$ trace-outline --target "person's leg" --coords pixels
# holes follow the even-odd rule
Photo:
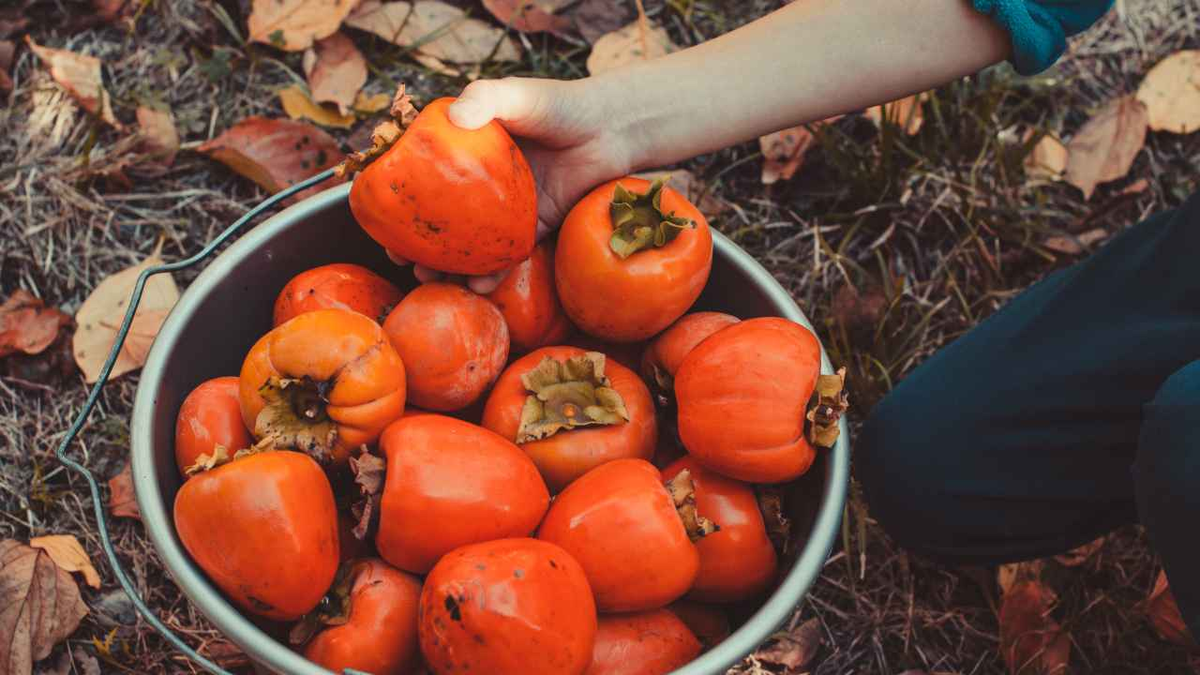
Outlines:
[[[1194,361],[1170,377],[1146,406],[1134,471],[1139,515],[1160,557],[1171,588],[1184,619],[1193,635],[1200,635],[1200,541],[1197,536],[1200,519],[1200,361]]]
[[[983,564],[1041,557],[1077,546],[1136,518],[1132,470],[1143,408],[1168,376],[1200,355],[1200,195],[1194,194],[1182,208],[1157,215],[1120,234],[1092,257],[1033,286],[980,325],[939,352],[900,383],[871,413],[857,442],[854,463],[872,514],[904,548],[953,562]]]

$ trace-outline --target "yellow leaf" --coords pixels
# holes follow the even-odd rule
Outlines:
[[[373,0],[366,0],[346,21],[347,26],[370,32],[399,46],[415,48],[415,59],[440,72],[449,68],[444,63],[476,64],[486,61],[515,61],[520,59],[520,52],[515,42],[499,27],[481,20],[468,17],[462,9],[434,0],[419,0],[414,3],[400,1],[383,3]]]
[[[29,543],[31,547],[44,549],[59,568],[71,572],[81,572],[87,584],[93,588],[99,589],[101,585],[100,576],[91,563],[90,558],[74,535],[50,535],[32,538]]]
[[[357,112],[367,114],[373,114],[388,109],[392,99],[392,97],[385,93],[379,93],[369,97],[359,92],[352,107]]]
[[[1137,97],[1147,108],[1150,130],[1165,131],[1182,134],[1190,133],[1200,129],[1200,50],[1184,50],[1172,54],[1153,67],[1145,77],[1138,90]]]
[[[317,104],[297,85],[293,85],[279,91],[279,96],[284,109],[291,119],[308,119],[320,125],[329,127],[348,128],[354,123],[355,119],[354,115],[341,115]]]
[[[1024,164],[1027,176],[1033,180],[1054,181],[1061,180],[1066,168],[1068,157],[1067,147],[1057,138],[1052,135],[1047,134],[1040,139],[1025,159]]]
[[[111,98],[102,85],[101,61],[95,57],[79,54],[70,51],[41,47],[26,35],[26,41],[32,51],[50,68],[51,76],[61,86],[86,110],[118,129],[124,128],[116,119],[111,108]]]
[[[334,33],[345,18],[358,4],[358,0],[253,0],[251,13],[248,22],[250,40],[265,43],[287,51],[301,51],[311,46],[316,41]]]

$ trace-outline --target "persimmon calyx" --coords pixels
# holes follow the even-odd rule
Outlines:
[[[371,135],[371,147],[365,150],[350,153],[343,161],[334,168],[335,176],[341,178],[363,169],[372,161],[388,150],[399,138],[416,117],[418,112],[407,93],[404,84],[400,84],[394,97],[390,109],[391,120],[385,121],[376,126]]]
[[[791,544],[791,526],[790,519],[785,515],[783,493],[778,486],[759,485],[754,488],[759,509],[762,515],[767,536],[780,556],[787,555]]]
[[[845,387],[846,368],[840,368],[835,375],[819,375],[806,416],[808,423],[808,439],[811,445],[828,449],[833,446],[839,435],[839,421],[848,409],[848,397]]]
[[[664,215],[661,206],[662,191],[668,178],[659,176],[644,194],[634,193],[618,183],[609,209],[613,227],[613,233],[610,239],[610,247],[617,256],[624,259],[637,252],[652,247],[662,247],[676,238],[681,230],[688,227],[694,228],[696,224],[692,220],[674,215],[674,211]]]
[[[583,355],[560,360],[547,356],[535,367],[521,376],[521,380],[529,394],[525,401],[516,440],[518,444],[549,437],[558,432],[584,426],[617,424],[627,422],[630,418],[622,398],[604,374],[605,355],[599,352],[588,352]]]
[[[355,537],[361,541],[366,539],[373,534],[378,522],[379,508],[386,475],[386,462],[382,458],[370,453],[365,445],[360,448],[359,455],[348,460],[350,470],[354,476],[354,482],[359,488],[362,498],[351,506],[351,511],[357,521],[352,531]]]
[[[205,453],[198,456],[193,464],[186,468],[185,473],[189,477],[218,467],[240,458],[273,449],[273,440],[268,438],[261,441],[250,447],[237,450],[231,456],[227,447],[217,444],[214,448],[212,453]]]
[[[337,435],[337,426],[325,413],[328,402],[327,395],[332,383],[315,381],[306,376],[302,378],[284,378],[272,376],[258,391],[266,403],[255,420],[254,435],[261,439],[269,439],[276,448],[304,451],[322,464],[331,458]]]
[[[328,626],[342,625],[348,622],[350,611],[350,595],[360,562],[352,559],[341,565],[330,588],[315,608],[301,618],[293,627],[289,633],[289,641],[296,646],[305,644],[319,631]]]
[[[698,512],[695,502],[695,491],[694,482],[688,469],[683,469],[664,485],[671,496],[676,509],[691,541],[695,542],[710,534],[720,531],[719,525]]]

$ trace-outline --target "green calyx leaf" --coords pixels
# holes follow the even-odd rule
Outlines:
[[[619,424],[629,421],[629,416],[621,397],[604,374],[605,356],[598,352],[588,352],[583,355],[562,360],[545,357],[538,366],[522,375],[522,382],[530,394],[525,401],[516,440],[518,444],[549,437],[560,431],[586,426]]]
[[[674,211],[664,214],[661,207],[662,191],[668,178],[664,176],[655,179],[645,194],[632,193],[618,182],[610,208],[610,215],[613,226],[613,233],[610,239],[610,247],[618,257],[624,259],[637,252],[652,247],[661,247],[674,240],[684,228],[695,228],[695,221],[674,215]]]

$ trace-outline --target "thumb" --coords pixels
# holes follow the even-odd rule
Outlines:
[[[510,130],[519,133],[534,126],[536,113],[543,103],[544,87],[539,86],[528,78],[509,78],[495,80],[478,80],[468,85],[447,111],[449,118],[456,126],[471,130],[482,127],[494,119],[502,120]]]

